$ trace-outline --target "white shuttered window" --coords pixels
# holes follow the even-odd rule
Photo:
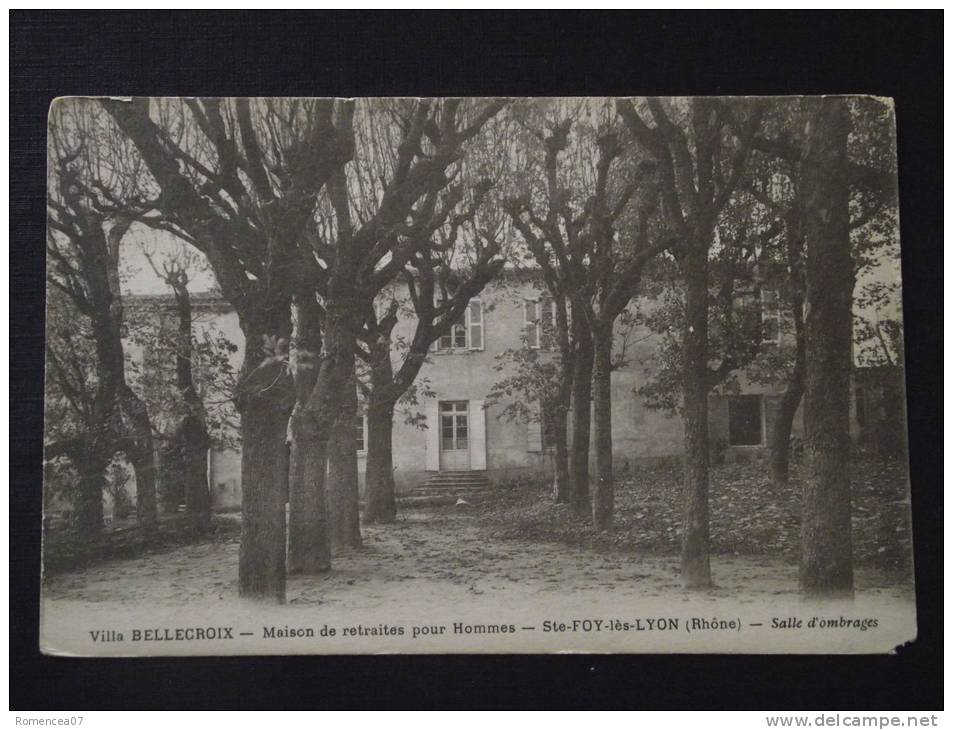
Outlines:
[[[457,322],[453,324],[449,332],[441,337],[432,345],[432,349],[436,351],[469,350],[484,350],[484,331],[485,327],[482,300],[472,298]]]
[[[470,350],[484,350],[484,322],[482,301],[479,299],[472,299],[469,303],[467,310],[467,326],[469,338],[467,345]]]

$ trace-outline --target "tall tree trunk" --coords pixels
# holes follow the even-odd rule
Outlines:
[[[85,534],[97,534],[103,529],[103,494],[106,484],[106,470],[117,449],[118,421],[117,397],[121,384],[120,372],[116,368],[116,362],[122,362],[121,340],[115,334],[112,321],[107,316],[92,320],[95,344],[97,387],[93,402],[88,432],[83,438],[76,465],[80,473],[78,499],[76,508],[78,528]]]
[[[184,461],[182,455],[182,445],[180,432],[181,422],[174,432],[162,440],[159,449],[158,496],[160,509],[166,514],[174,514],[180,505],[186,503],[186,491],[184,487],[186,479]]]
[[[708,410],[709,375],[708,356],[708,270],[707,247],[693,242],[693,247],[685,253],[682,264],[685,280],[685,324],[683,332],[683,414],[685,449],[684,457],[681,568],[683,584],[688,589],[706,588],[711,585],[709,550],[709,467]]]
[[[571,323],[567,315],[565,296],[554,283],[551,292],[556,302],[554,322],[556,339],[559,345],[561,382],[557,400],[553,409],[554,471],[553,498],[557,504],[573,504],[573,480],[571,474],[569,438],[569,414],[572,406],[574,367],[574,354],[571,336]]]
[[[262,306],[243,323],[246,345],[239,395],[242,444],[242,531],[239,558],[239,595],[246,598],[281,603],[285,602],[286,554],[286,502],[288,490],[288,459],[286,436],[294,395],[284,364],[275,352],[271,362],[266,360],[262,346],[267,338],[277,338],[287,344],[291,330],[290,311],[276,305],[271,314]]]
[[[392,434],[395,402],[391,393],[394,388],[393,366],[390,357],[390,330],[386,336],[381,336],[371,343],[371,386],[367,409],[367,450],[365,480],[365,494],[366,506],[362,517],[366,523],[393,523],[396,519],[396,499],[393,469]]]
[[[178,321],[178,343],[176,357],[176,384],[185,407],[185,414],[178,427],[176,435],[180,452],[180,465],[183,481],[185,502],[193,529],[201,531],[208,527],[211,517],[211,500],[209,490],[207,462],[210,440],[206,423],[205,407],[195,388],[192,367],[193,356],[191,299],[188,289],[187,275],[182,271],[176,279],[171,273],[166,281],[171,284],[175,295]]]
[[[289,414],[269,400],[259,398],[242,409],[242,530],[239,560],[239,594],[243,597],[280,603],[285,601],[285,567],[286,539],[285,498],[288,475],[288,462],[285,436]]]
[[[356,319],[360,315],[347,291],[339,291],[337,287],[348,286],[337,281],[330,289],[324,320],[322,357],[317,381],[308,402],[308,410],[318,421],[318,439],[324,443],[318,447],[327,449],[327,474],[326,491],[329,531],[332,548],[360,546],[357,462],[354,428],[357,400],[354,363],[355,333],[359,328]]]
[[[84,449],[85,452],[80,463],[76,464],[79,475],[78,495],[75,506],[75,527],[84,535],[94,536],[102,530],[104,518],[103,507],[103,494],[106,483],[105,473],[109,460],[88,453],[88,449]]]
[[[611,375],[612,331],[610,326],[607,331],[599,329],[595,337],[595,365],[593,379],[594,413],[594,422],[596,449],[596,465],[597,477],[592,498],[592,513],[594,526],[598,531],[611,529],[613,517],[614,503],[611,402]]]
[[[573,406],[573,421],[572,442],[569,459],[569,466],[572,483],[572,503],[573,511],[580,516],[590,512],[589,485],[589,465],[592,379],[594,352],[592,340],[588,332],[588,326],[580,322],[574,338],[576,347],[574,355],[573,390],[572,400]],[[578,327],[574,319],[574,327]]]
[[[554,471],[553,494],[554,501],[558,504],[572,504],[572,481],[570,477],[568,436],[567,420],[568,410],[566,405],[561,403],[554,409],[555,413],[552,418],[552,427],[554,443]]]
[[[358,473],[354,423],[357,404],[356,382],[349,380],[342,398],[340,416],[334,425],[330,440],[328,464],[329,494],[328,503],[332,549],[343,550],[360,547],[362,542],[360,531]]]
[[[367,452],[365,482],[365,493],[366,505],[363,516],[365,523],[393,523],[396,519],[396,499],[393,469],[392,432],[393,426],[394,404],[390,402],[376,403],[372,392],[367,412]]]
[[[793,375],[781,400],[771,434],[771,446],[769,458],[770,477],[775,489],[782,489],[788,485],[790,469],[791,435],[793,428],[793,422],[803,394],[803,374],[799,377]]]
[[[327,466],[327,433],[322,437],[320,424],[316,416],[306,407],[317,380],[322,343],[318,313],[313,293],[305,292],[295,297],[297,317],[295,337],[296,349],[294,382],[296,395],[296,402],[291,421],[291,469],[289,489],[288,548],[288,572],[293,573],[314,574],[330,570],[331,562],[327,504],[325,490]]]
[[[317,419],[298,403],[292,415],[291,422],[292,435],[289,504],[288,573],[314,574],[328,571],[331,567],[330,536],[328,524],[328,512],[325,491],[327,464],[327,437],[321,439]]]
[[[211,499],[208,480],[208,452],[210,441],[204,417],[192,411],[182,422],[180,426],[181,439],[186,449],[184,462],[185,502],[193,530],[202,531],[208,528],[211,518]]]
[[[806,471],[802,498],[802,540],[800,584],[803,595],[821,597],[849,596],[853,594],[851,523],[849,408],[854,274],[850,243],[847,139],[850,128],[850,112],[844,99],[832,97],[821,99],[806,129],[806,150],[803,169],[805,194],[805,234],[807,250],[806,384],[805,389]]]
[[[129,386],[124,383],[120,387],[119,397],[122,411],[130,423],[132,432],[132,447],[128,455],[133,466],[136,478],[137,514],[139,523],[148,528],[156,527],[158,521],[157,508],[157,470],[156,466],[157,456],[153,440],[151,423],[145,403],[135,394]]]
[[[787,235],[786,243],[789,278],[789,301],[794,326],[795,342],[795,362],[779,407],[771,437],[771,446],[769,458],[770,477],[776,489],[781,489],[787,486],[789,478],[790,452],[790,442],[794,418],[803,396],[806,371],[806,346],[804,328],[804,255],[803,212],[801,203],[797,199],[785,216]]]
[[[794,419],[804,393],[804,385],[806,370],[806,358],[803,328],[803,314],[801,310],[801,297],[796,297],[797,304],[794,309],[794,317],[796,336],[796,346],[795,363],[786,389],[781,400],[772,431],[770,455],[770,474],[773,485],[777,488],[784,488],[789,482],[790,442]]]

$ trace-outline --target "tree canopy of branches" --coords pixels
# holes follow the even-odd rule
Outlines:
[[[361,407],[368,413],[366,522],[396,519],[392,439],[394,410],[426,393],[420,375],[435,342],[455,329],[475,299],[511,263],[514,277],[532,281],[540,300],[525,302],[524,317],[541,319],[547,346],[538,340],[500,355],[505,374],[488,399],[500,403],[518,393],[522,399],[503,408],[503,417],[545,420],[555,443],[554,496],[602,530],[612,528],[614,504],[611,373],[625,357],[624,329],[644,323],[661,342],[651,380],[639,389],[651,406],[680,411],[685,431],[681,571],[686,588],[709,587],[709,395],[733,390],[741,377],[783,388],[771,436],[773,481],[786,484],[792,424],[803,400],[807,454],[801,575],[805,594],[850,593],[850,497],[845,469],[850,375],[853,360],[896,367],[903,359],[897,280],[882,276],[882,263],[898,246],[892,108],[878,99],[835,97],[821,99],[654,98],[607,100],[403,99],[229,99],[203,98],[64,100],[51,110],[47,253],[51,315],[47,365],[50,413],[62,414],[47,436],[47,460],[65,455],[78,471],[77,521],[87,530],[100,529],[106,472],[117,451],[127,455],[136,471],[138,519],[147,527],[157,522],[155,435],[175,458],[196,527],[205,527],[211,510],[203,456],[229,411],[210,407],[202,388],[234,388],[221,399],[237,409],[242,441],[242,527],[238,590],[243,597],[283,602],[287,572],[316,573],[330,569],[332,551],[361,545],[354,421]],[[173,293],[174,336],[141,321],[120,293],[120,244],[147,227],[178,240],[174,253],[148,251],[148,264]],[[189,282],[201,260],[238,316],[245,344],[240,372],[232,379],[229,343],[197,338]],[[122,342],[129,334],[169,368],[131,367]],[[769,319],[777,337],[763,336]]]
[[[787,166],[796,182],[795,215],[789,215],[789,228],[800,234],[789,242],[789,254],[803,260],[804,266],[791,269],[791,290],[804,296],[804,315],[789,392],[796,387],[796,395],[804,394],[804,406],[807,474],[802,495],[802,534],[801,589],[805,594],[819,596],[850,594],[853,589],[850,525],[851,500],[848,474],[849,438],[848,422],[853,341],[878,340],[876,330],[854,325],[854,309],[873,309],[890,298],[889,287],[874,280],[855,293],[858,275],[876,268],[886,253],[894,250],[898,241],[893,114],[889,105],[871,97],[833,97],[789,102],[780,106],[777,120],[754,139],[757,150]],[[778,433],[774,450],[787,449]],[[772,461],[782,461],[776,452]]]
[[[138,519],[147,527],[156,524],[156,471],[151,422],[145,404],[127,383],[122,337],[124,322],[119,280],[119,245],[134,220],[125,212],[116,212],[108,203],[113,196],[125,197],[134,194],[135,183],[121,173],[129,162],[129,150],[111,132],[95,102],[80,100],[62,102],[53,108],[48,150],[50,160],[47,203],[47,280],[89,324],[88,334],[93,343],[92,377],[77,378],[75,355],[52,346],[47,354],[51,373],[77,414],[82,413],[83,429],[72,443],[55,445],[48,453],[67,453],[80,471],[78,522],[84,529],[95,531],[102,526],[102,499],[105,469],[117,450],[126,451],[136,470]],[[63,332],[65,342],[76,337]]]
[[[400,364],[395,369],[391,359],[394,349],[393,334],[401,309],[398,299],[392,299],[382,316],[368,315],[369,326],[361,336],[367,348],[358,350],[370,371],[367,405],[368,429],[365,522],[392,522],[396,516],[396,501],[393,478],[392,435],[394,409],[416,380],[433,344],[462,319],[470,302],[501,270],[504,264],[499,232],[480,228],[473,218],[484,197],[485,188],[477,188],[477,195],[468,209],[451,220],[446,230],[439,231],[440,256],[429,250],[420,253],[403,273],[402,279],[408,296],[415,325],[412,337],[402,348]],[[474,263],[466,268],[454,265],[453,248],[467,246],[474,249]],[[465,231],[468,241],[459,240],[461,231]]]
[[[667,246],[659,240],[655,219],[657,190],[654,161],[636,156],[626,146],[611,105],[602,108],[584,100],[562,109],[558,103],[549,119],[529,118],[523,124],[539,152],[536,163],[542,183],[507,201],[506,208],[540,272],[554,304],[554,319],[566,387],[554,400],[557,447],[557,474],[571,473],[570,500],[578,513],[591,509],[594,523],[599,530],[611,526],[613,507],[611,412],[611,381],[613,336],[616,320],[638,291],[644,266]],[[590,420],[590,401],[595,393],[595,434],[598,480],[590,506],[588,465]],[[566,465],[558,442],[565,439],[565,418],[571,403],[573,410],[573,445]]]
[[[709,327],[711,254],[716,242],[715,229],[745,172],[755,134],[761,126],[763,111],[756,102],[707,98],[665,100],[652,97],[639,102],[625,100],[619,103],[619,111],[634,141],[656,161],[662,205],[668,226],[678,241],[672,250],[684,285],[684,317],[680,341],[681,354],[682,412],[685,436],[684,514],[682,528],[682,580],[689,589],[710,586],[708,484],[709,480],[708,395],[719,370],[732,370],[734,364],[727,358],[713,371],[710,364]]]
[[[222,428],[228,424],[232,402],[228,387],[234,385],[229,355],[237,348],[220,333],[196,333],[190,282],[205,266],[201,255],[181,244],[160,255],[144,247],[143,252],[152,272],[172,290],[172,304],[146,305],[138,333],[134,336],[143,347],[145,355],[139,378],[150,386],[145,399],[154,401],[153,412],[164,416],[160,492],[169,509],[185,503],[195,529],[203,531],[208,525],[212,513],[207,470],[207,452],[212,443],[212,427],[221,442],[223,435],[227,440],[230,429]],[[211,394],[213,419],[211,428],[203,392]]]
[[[426,271],[435,257],[452,251],[457,229],[472,215],[485,193],[486,183],[478,177],[462,173],[467,148],[485,125],[504,105],[504,100],[476,103],[450,99],[362,103],[353,124],[361,153],[348,168],[332,178],[325,201],[310,232],[316,252],[327,264],[327,278],[317,286],[322,348],[315,384],[297,424],[314,444],[307,458],[319,461],[330,459],[333,473],[346,477],[331,480],[328,500],[332,541],[347,545],[359,544],[356,463],[353,434],[356,407],[355,356],[358,338],[367,330],[376,331],[375,303],[380,293],[409,271]],[[474,265],[479,271],[488,267],[496,254],[493,246],[471,248],[479,252]],[[338,431],[337,447],[325,457],[330,432]],[[349,394],[347,403],[336,402],[341,392]],[[339,469],[333,467],[336,457],[344,462]],[[309,469],[319,480],[323,470]]]
[[[465,192],[452,181],[466,145],[506,102],[471,103],[453,99],[363,103],[355,116],[355,102],[325,99],[305,100],[136,99],[103,102],[118,126],[135,146],[156,185],[138,203],[144,223],[172,231],[205,254],[226,299],[236,308],[247,344],[238,397],[243,433],[243,532],[239,574],[241,595],[284,601],[285,567],[284,501],[289,488],[285,435],[293,407],[292,439],[299,444],[290,484],[293,517],[288,562],[294,571],[326,568],[327,521],[322,514],[331,431],[350,429],[353,422],[354,353],[367,305],[421,252],[433,246],[432,235],[449,219]],[[300,356],[291,368],[292,302],[296,308]],[[362,153],[374,159],[375,178],[369,176],[362,159],[353,161],[357,137]]]

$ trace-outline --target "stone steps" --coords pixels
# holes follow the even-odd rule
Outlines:
[[[487,496],[494,489],[492,484],[481,472],[437,472],[429,477],[426,481],[417,487],[405,498],[452,499],[454,504],[458,498],[471,501]]]

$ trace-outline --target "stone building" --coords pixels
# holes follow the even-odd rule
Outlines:
[[[525,345],[546,347],[543,335],[545,295],[532,280],[512,275],[490,285],[470,303],[463,318],[450,333],[435,344],[417,380],[422,396],[414,406],[399,406],[394,419],[393,452],[396,485],[399,493],[407,493],[440,472],[476,472],[492,481],[552,472],[553,454],[545,423],[512,421],[500,416],[505,403],[487,404],[487,396],[506,372],[497,369],[499,353]],[[638,328],[619,333],[617,347],[626,346],[626,364],[612,374],[613,452],[619,468],[641,461],[677,457],[682,453],[682,424],[678,415],[650,409],[636,390],[645,380],[658,344],[657,336]],[[738,394],[713,394],[711,398],[710,434],[719,459],[751,458],[764,453],[778,396],[768,388],[744,381]],[[214,505],[219,509],[235,509],[241,504],[240,454],[233,450],[213,450],[209,456],[209,473]],[[234,357],[237,368],[244,344],[236,315],[220,302],[206,301],[198,305],[197,327],[212,326],[232,339],[239,348]],[[367,427],[365,418],[359,415],[353,426],[362,483],[366,457]],[[394,331],[394,341],[409,340],[415,326],[412,318],[403,318]],[[801,432],[800,413],[795,422],[795,435]],[[395,348],[393,355],[395,367],[402,356]]]

